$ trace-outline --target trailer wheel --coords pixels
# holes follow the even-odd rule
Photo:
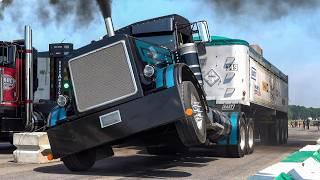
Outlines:
[[[281,136],[282,136],[281,134],[282,128],[280,127],[281,125],[280,119],[275,119],[275,123],[274,121],[273,123],[269,125],[269,129],[270,133],[269,142],[268,144],[275,145],[279,145],[281,142]]]
[[[246,154],[252,154],[254,150],[255,143],[254,138],[254,123],[252,119],[250,118],[248,121],[248,122],[246,126]]]
[[[175,125],[180,139],[184,145],[188,147],[196,145],[203,144],[206,140],[206,117],[205,110],[204,106],[194,85],[189,81],[185,81],[180,84],[180,94],[182,101],[184,110],[191,109],[192,109],[192,115],[187,115],[186,113],[185,118],[184,118],[176,122]]]
[[[243,117],[240,117],[238,120],[238,128],[237,132],[238,136],[238,142],[236,146],[232,146],[228,147],[228,155],[231,157],[240,158],[244,156],[246,149],[246,138],[247,130],[245,121]],[[233,126],[232,128],[234,128]]]
[[[84,151],[78,153],[72,154],[62,158],[62,160],[65,166],[71,171],[86,171],[90,169],[94,164],[96,159],[96,153],[95,149],[92,149]]]
[[[285,119],[281,119],[281,144],[285,144],[287,143],[288,135],[288,121]]]
[[[287,144],[288,136],[288,119],[284,119],[284,128],[285,132],[284,135],[285,133],[284,144]]]

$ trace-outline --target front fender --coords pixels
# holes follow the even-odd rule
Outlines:
[[[65,121],[67,117],[66,115],[66,111],[64,107],[57,106],[53,108],[48,117],[47,123],[49,124],[46,126],[51,127],[56,126],[58,122],[60,122]]]
[[[156,71],[156,88],[170,88],[176,86],[180,84],[184,81],[191,81],[194,85],[207,110],[208,110],[208,107],[206,99],[205,93],[202,88],[197,79],[191,70],[186,64],[181,63],[177,63],[168,66],[164,68],[158,69]]]
[[[199,83],[196,77],[191,70],[186,64],[178,63],[176,64],[175,65],[174,72],[174,76],[176,84],[180,84],[184,81],[191,81],[195,87],[199,95],[202,100],[202,101],[207,109],[208,111],[208,105],[206,100],[206,96],[204,91],[202,87]]]

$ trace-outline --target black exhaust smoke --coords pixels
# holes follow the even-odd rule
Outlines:
[[[4,9],[12,4],[13,0],[3,0],[1,1],[0,2],[0,20],[4,19],[3,18],[3,15]]]
[[[98,5],[102,14],[104,18],[111,17],[111,5],[112,1],[110,0],[97,0]]]
[[[99,9],[104,17],[111,17],[111,0],[97,0],[96,2],[92,0],[38,0],[32,4],[34,11],[29,14],[22,14],[26,17],[28,16],[33,17],[34,13],[35,14],[38,22],[39,21],[44,27],[51,23],[55,23],[58,26],[66,22],[67,19],[71,19],[73,22],[73,27],[78,28],[87,27],[94,19],[98,17]],[[23,27],[25,22],[21,22],[19,17],[21,16],[20,12],[23,12],[23,8],[28,0],[0,0],[0,22],[4,17],[9,16],[9,18],[14,19],[17,26]],[[4,11],[10,7],[12,7],[15,11]]]
[[[216,14],[224,16],[229,15],[235,18],[237,18],[242,15],[255,17],[256,18],[261,18],[264,20],[276,20],[294,13],[297,11],[308,11],[306,12],[314,11],[320,8],[320,0],[202,0],[204,3],[212,5]]]

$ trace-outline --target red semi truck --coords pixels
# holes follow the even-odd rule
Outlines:
[[[33,95],[38,86],[37,73],[37,50],[32,47],[32,31],[30,27],[26,25],[25,30],[25,36],[24,40],[19,40],[10,42],[0,41],[0,140],[5,141],[12,141],[12,137],[13,133],[23,131],[33,131],[37,130],[45,125],[45,119],[42,112],[37,111],[36,105],[33,102]]]

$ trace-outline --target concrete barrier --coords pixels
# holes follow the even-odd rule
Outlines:
[[[312,179],[316,180],[320,179],[320,145],[308,145],[297,151],[291,154],[278,163],[268,167],[260,171],[247,179],[254,180],[267,180],[272,179],[283,180],[289,178],[297,180],[304,179]]]
[[[53,161],[52,155],[51,153],[51,149],[48,138],[47,133],[43,132],[33,132],[31,133],[15,133],[13,139],[13,144],[18,148],[13,152],[14,160],[15,162],[20,163],[47,163]]]
[[[291,170],[300,166],[301,166],[301,164],[295,163],[288,163],[280,162],[276,164],[275,164],[264,169],[260,171],[256,174],[250,177],[249,180],[275,180],[273,179],[279,175],[279,174],[283,173],[287,173]]]
[[[308,145],[299,150],[300,151],[318,151],[320,149],[320,145]]]

